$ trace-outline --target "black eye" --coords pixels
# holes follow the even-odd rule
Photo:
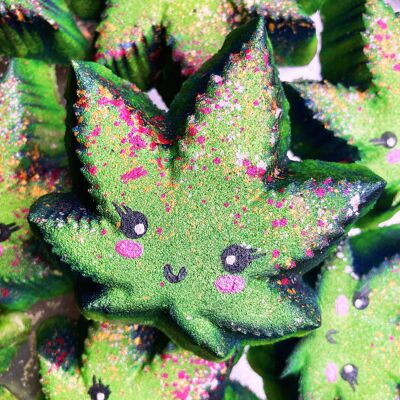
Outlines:
[[[353,303],[354,307],[358,309],[358,310],[362,310],[368,307],[369,303],[369,290],[364,290],[354,294],[353,299]]]
[[[88,393],[89,394],[91,399],[94,400],[106,400],[110,397],[111,391],[108,386],[104,385],[101,381],[101,379],[100,378],[98,383],[96,382],[96,378],[97,377],[93,376],[93,383],[91,387],[89,388]]]
[[[0,223],[0,242],[4,242],[4,241],[8,240],[12,233],[20,229],[21,228],[14,223],[8,224],[8,225]]]
[[[398,141],[395,133],[387,131],[382,134],[380,138],[371,139],[370,142],[378,146],[383,146],[387,148],[394,148],[397,144]]]
[[[148,227],[148,222],[146,216],[141,212],[131,210],[128,206],[119,207],[117,204],[113,203],[117,211],[121,218],[121,224],[120,229],[126,237],[132,239],[136,239],[144,236],[147,231]]]
[[[231,245],[224,250],[221,255],[221,261],[225,270],[230,273],[234,274],[243,272],[250,264],[254,260],[260,257],[265,256],[265,254],[256,254],[256,249],[249,248],[239,245]]]
[[[358,375],[358,369],[355,365],[351,364],[347,364],[345,365],[344,365],[340,373],[342,379],[348,382],[354,391],[355,391],[355,385],[359,384],[358,383],[357,381]]]

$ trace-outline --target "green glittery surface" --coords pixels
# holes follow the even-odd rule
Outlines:
[[[96,60],[112,69],[116,74],[137,84],[143,90],[158,82],[164,74],[164,80],[171,80],[171,72],[165,65],[166,61],[163,57],[163,46],[169,46],[172,58],[180,67],[183,78],[192,75],[203,63],[214,55],[221,47],[227,34],[235,28],[242,25],[254,16],[263,16],[272,42],[274,46],[276,60],[283,65],[304,65],[311,61],[316,51],[317,41],[313,23],[294,0],[235,0],[231,1],[207,0],[200,2],[196,0],[179,1],[169,0],[155,0],[144,2],[140,0],[110,0],[103,19],[97,30],[99,34],[96,44]]]
[[[99,18],[104,9],[106,4],[106,0],[66,0],[69,6],[73,13],[83,19],[95,19]]]
[[[394,399],[398,397],[400,342],[399,329],[400,325],[400,311],[398,299],[400,294],[400,259],[398,255],[400,239],[400,226],[394,226],[386,229],[368,232],[339,247],[335,255],[325,262],[319,287],[319,295],[323,319],[322,326],[300,342],[290,360],[285,374],[300,374],[300,393],[304,399],[322,400],[338,398],[345,400],[384,399]],[[381,259],[366,258],[359,254],[359,249]],[[358,273],[364,272],[366,268],[376,267],[360,279]],[[397,255],[392,253],[397,250]]]
[[[47,193],[60,188],[65,181],[65,161],[62,152],[63,146],[64,112],[58,101],[55,85],[55,70],[41,61],[12,59],[0,85],[0,195],[1,199],[0,218],[3,232],[6,225],[19,228],[2,237],[0,244],[0,304],[7,309],[25,310],[38,300],[64,293],[69,289],[69,284],[61,275],[60,271],[51,268],[49,262],[45,260],[40,250],[42,246],[38,241],[34,240],[27,219],[29,208],[35,199]]]
[[[319,325],[319,312],[312,292],[302,281],[301,275],[317,264],[327,250],[345,231],[347,226],[371,207],[385,185],[380,179],[363,167],[311,161],[293,163],[286,159],[289,137],[288,106],[275,69],[262,20],[251,23],[228,37],[226,47],[196,75],[188,81],[167,115],[155,108],[147,97],[100,65],[93,63],[75,63],[78,97],[75,107],[78,124],[74,131],[78,154],[95,208],[86,205],[74,194],[45,196],[31,208],[30,221],[67,265],[85,281],[77,286],[84,313],[93,318],[108,318],[157,326],[178,343],[204,356],[226,358],[241,343],[261,344],[287,336],[301,334]],[[147,220],[137,225],[127,221],[126,213]],[[233,245],[239,253],[227,259]],[[125,232],[137,228],[140,235]]]
[[[353,70],[355,76],[361,76],[361,69],[367,65],[371,80],[366,90],[329,83],[294,83],[293,88],[302,96],[303,100],[291,95],[298,119],[304,118],[308,111],[303,111],[303,117],[299,115],[306,106],[322,124],[338,138],[343,139],[357,150],[356,161],[368,167],[387,181],[387,188],[377,211],[392,211],[372,222],[376,224],[395,213],[400,208],[400,198],[398,194],[400,187],[400,144],[394,142],[389,144],[377,142],[385,132],[390,132],[400,139],[400,133],[398,127],[400,123],[400,114],[398,105],[400,98],[400,19],[389,6],[380,0],[362,2],[363,16],[356,15],[359,27],[351,37],[357,34],[357,44],[360,40],[364,50],[362,56],[365,60],[359,64],[356,60],[352,66],[344,66],[343,74],[349,77],[349,70]],[[332,65],[335,60],[342,59],[349,48],[343,45],[338,39],[343,37],[346,27],[352,26],[343,12],[340,18],[329,17],[330,25],[338,24],[338,32],[328,28],[329,42],[327,37],[323,43],[327,45],[325,65]],[[318,152],[312,142],[319,135],[327,135],[309,130],[306,135],[304,125],[297,123],[294,130],[294,150],[302,157],[323,155],[323,151]],[[337,8],[332,2],[328,1],[322,10],[323,15]],[[337,161],[346,158],[344,151],[336,150]]]
[[[18,57],[38,59],[53,63],[67,64],[70,59],[80,59],[84,58],[88,49],[88,44],[76,24],[64,0],[0,0],[0,54],[10,57]]]
[[[39,352],[43,390],[48,400],[59,400],[75,398],[91,398],[96,400],[99,393],[103,393],[106,399],[139,399],[143,400],[162,399],[168,400],[185,399],[201,400],[205,399],[246,400],[257,400],[256,396],[239,385],[228,380],[235,358],[222,362],[212,362],[200,358],[167,342],[165,337],[158,331],[152,328],[135,325],[115,325],[107,323],[96,323],[91,326],[84,344],[83,356],[80,355],[78,333],[71,324],[57,318],[44,324],[39,332]]]

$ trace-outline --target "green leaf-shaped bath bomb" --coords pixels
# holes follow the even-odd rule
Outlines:
[[[398,105],[400,101],[400,17],[382,0],[371,0],[358,2],[329,0],[325,2],[321,12],[325,23],[321,56],[324,77],[334,82],[340,82],[358,86],[345,86],[340,83],[336,85],[329,82],[319,83],[313,82],[292,84],[302,99],[294,97],[294,113],[299,113],[300,109],[307,107],[318,121],[336,137],[342,139],[357,149],[358,163],[366,166],[387,181],[387,188],[379,204],[379,212],[391,210],[386,219],[400,208],[400,129],[400,113]],[[311,141],[317,135],[305,125],[298,125],[298,130],[308,133],[299,136],[295,129],[294,142],[295,148],[297,140]],[[298,152],[299,156],[308,157],[313,144]],[[338,150],[337,155],[342,158],[343,154]]]
[[[204,0],[200,3],[196,0],[177,1],[171,0],[153,0],[149,3],[138,0],[110,0],[102,21],[98,28],[98,32],[96,60],[112,69],[118,75],[133,82],[143,90],[148,88],[161,80],[169,80],[172,72],[176,66],[166,67],[166,60],[170,57],[178,64],[184,77],[190,76],[196,71],[222,47],[226,34],[257,16],[264,16],[266,26],[273,44],[277,61],[284,65],[304,65],[310,62],[316,52],[317,44],[314,25],[312,21],[299,6],[295,0]]]
[[[74,194],[44,196],[31,208],[30,221],[63,260],[84,281],[77,285],[83,310],[90,318],[107,318],[156,326],[179,344],[204,356],[226,358],[242,343],[264,343],[288,336],[301,334],[319,325],[319,311],[312,292],[302,281],[302,275],[320,261],[327,249],[341,237],[349,225],[372,205],[383,189],[383,181],[363,167],[311,161],[291,162],[286,157],[290,133],[287,103],[273,63],[272,53],[262,19],[235,31],[227,39],[224,48],[195,75],[188,80],[167,114],[155,108],[147,97],[100,65],[81,62],[75,64],[78,98],[75,107],[78,124],[74,131],[82,172],[89,186],[90,204],[86,204]]]
[[[34,60],[12,59],[0,84],[0,196],[1,200],[0,213],[0,304],[7,309],[16,310],[25,310],[38,300],[65,293],[71,285],[61,275],[60,271],[51,268],[40,252],[41,243],[34,239],[27,220],[28,211],[33,202],[39,197],[58,188],[65,179],[62,156],[64,123],[64,112],[58,101],[56,90],[54,68],[41,61]]]
[[[211,362],[200,358],[165,341],[165,337],[153,328],[136,325],[115,325],[107,323],[95,323],[89,330],[81,358],[79,352],[79,341],[72,325],[64,320],[56,319],[44,324],[39,332],[39,357],[41,366],[42,384],[43,390],[48,400],[66,400],[72,398],[91,399],[95,400],[132,399],[150,400],[157,399],[216,399],[235,400],[236,398],[244,400],[257,400],[256,396],[234,383],[227,381],[235,358],[222,362]]]
[[[400,259],[399,255],[400,229],[398,226],[356,237],[356,247],[352,241],[338,248],[337,254],[325,262],[319,287],[319,294],[322,316],[322,326],[301,341],[289,361],[286,374],[300,374],[300,392],[303,399],[332,400],[339,398],[343,400],[384,399],[397,399],[399,392],[400,372],[399,368],[400,350],[400,309],[398,299],[400,295]],[[364,252],[366,248],[374,248],[379,255],[381,244],[376,247],[376,243],[382,242],[381,237],[396,244],[397,254],[379,264],[371,264],[377,267],[360,279],[357,273],[358,263],[362,258],[358,253],[358,245],[362,242]]]
[[[10,57],[17,57],[38,59],[51,63],[66,64],[72,59],[80,59],[84,58],[88,49],[88,43],[77,26],[64,0],[0,0],[0,54]]]

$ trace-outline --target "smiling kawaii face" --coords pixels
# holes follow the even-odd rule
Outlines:
[[[312,293],[302,282],[301,275],[317,263],[323,253],[344,231],[344,227],[360,215],[366,206],[372,203],[383,188],[383,182],[364,168],[316,162],[289,163],[286,157],[289,132],[286,101],[271,59],[271,52],[262,23],[255,21],[228,37],[226,47],[187,83],[168,114],[155,109],[147,97],[103,67],[92,63],[75,63],[78,99],[75,108],[78,124],[74,131],[78,152],[96,209],[86,207],[74,194],[45,196],[31,209],[30,220],[43,234],[54,250],[85,282],[78,286],[84,311],[92,317],[107,317],[155,325],[187,347],[210,357],[227,357],[241,341],[262,342],[311,329],[319,324],[319,312]]]
[[[332,399],[339,395],[342,400],[375,399],[396,399],[398,395],[398,385],[400,381],[400,372],[398,366],[400,338],[400,325],[398,299],[400,292],[400,259],[398,254],[400,233],[398,224],[384,229],[370,230],[355,237],[338,247],[337,252],[327,259],[322,268],[318,289],[323,320],[321,327],[299,342],[289,359],[284,375],[299,374],[299,392],[303,398]],[[359,276],[360,271],[365,275]]]

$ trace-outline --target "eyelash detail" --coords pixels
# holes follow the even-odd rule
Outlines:
[[[0,223],[0,242],[3,242],[9,239],[12,233],[13,233],[19,230],[21,228],[14,223],[8,224],[6,224],[8,225]]]
[[[120,229],[125,236],[130,239],[136,239],[140,238],[146,234],[148,227],[148,222],[146,216],[142,213],[137,211],[133,211],[130,207],[124,206],[122,208],[115,203],[113,203],[114,207],[121,218],[121,224]]]
[[[222,252],[221,257],[221,261],[223,266],[226,271],[232,274],[242,273],[250,264],[254,260],[258,258],[262,257],[266,255],[265,253],[256,253],[258,250],[250,248],[235,244],[228,247]]]
[[[382,134],[380,138],[370,139],[370,142],[378,146],[383,146],[390,149],[395,147],[397,144],[398,140],[396,134],[392,132],[387,131]]]

